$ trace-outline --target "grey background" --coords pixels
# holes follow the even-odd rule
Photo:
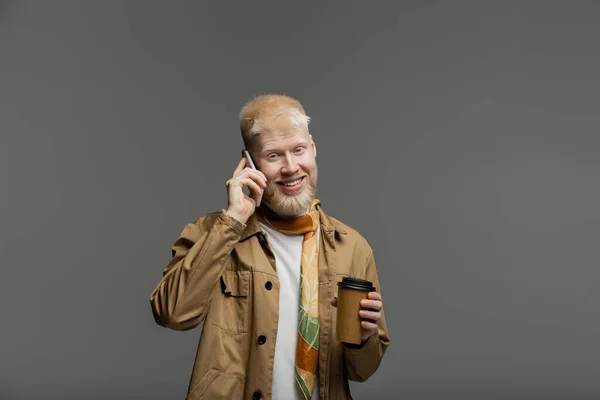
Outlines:
[[[300,99],[313,119],[311,129],[319,151],[320,193],[327,211],[363,232],[376,252],[392,343],[379,371],[366,383],[352,385],[356,398],[451,399],[589,399],[600,397],[599,292],[600,186],[600,53],[600,1],[454,1],[350,2],[32,1],[0,1],[0,118],[1,268],[0,399],[169,399],[184,398],[200,331],[172,332],[154,325],[148,299],[170,257],[170,246],[188,221],[226,206],[225,182],[236,166],[242,144],[237,123],[238,110],[251,97],[262,92],[284,92]]]

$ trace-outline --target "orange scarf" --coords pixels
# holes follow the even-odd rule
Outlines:
[[[296,380],[306,400],[310,399],[316,383],[316,376],[320,341],[319,336],[320,331],[318,301],[318,244],[316,232],[319,225],[319,214],[316,208],[319,201],[315,199],[312,204],[309,213],[290,220],[282,220],[271,210],[266,206],[259,207],[257,214],[260,221],[287,235],[304,235],[301,264],[300,279],[300,293],[298,319],[298,339],[296,351]]]

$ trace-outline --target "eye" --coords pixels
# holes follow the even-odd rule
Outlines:
[[[267,158],[272,160],[276,158],[277,158],[277,154],[276,153],[272,153],[268,155]]]
[[[297,148],[293,151],[297,154],[299,154],[303,152],[304,151],[304,147],[299,147]]]

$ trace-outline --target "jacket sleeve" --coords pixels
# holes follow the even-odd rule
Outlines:
[[[199,325],[205,318],[215,289],[225,268],[224,261],[238,242],[245,225],[222,210],[220,214],[218,213],[185,226],[179,237],[172,246],[172,258],[163,272],[163,276],[150,296],[150,301],[153,315],[157,324],[164,327],[181,331],[191,329]]]
[[[378,324],[378,330],[369,337],[365,342],[358,346],[352,346],[342,345],[344,354],[346,373],[349,380],[360,382],[364,382],[375,373],[379,366],[390,341],[386,323],[384,310],[382,308],[382,314]],[[381,290],[372,250],[365,240],[367,252],[367,257],[365,278],[373,283],[377,291],[381,294]],[[382,295],[382,300],[385,309],[385,302]]]

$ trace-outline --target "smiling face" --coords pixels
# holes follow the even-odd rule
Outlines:
[[[267,177],[267,186],[263,195],[263,200],[276,212],[283,218],[289,218],[304,214],[308,211],[312,201],[315,197],[317,190],[317,179],[318,173],[316,161],[316,147],[310,135],[305,131],[299,130],[273,131],[264,132],[260,137],[256,138],[251,151],[257,167]]]
[[[240,126],[244,142],[258,169],[267,177],[267,185],[262,200],[283,218],[291,218],[307,212],[316,194],[317,186],[316,148],[308,129],[310,118],[306,115],[302,106],[298,101],[288,96],[278,95],[262,95],[249,102],[240,112]]]

